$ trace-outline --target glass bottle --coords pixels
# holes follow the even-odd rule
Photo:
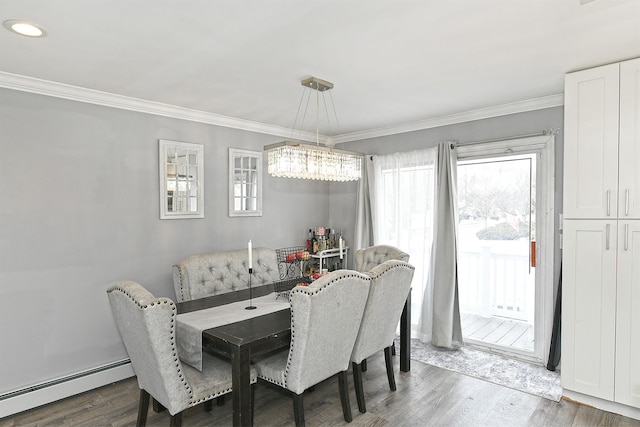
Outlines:
[[[311,246],[311,253],[314,254],[318,252],[318,240],[317,240],[315,232],[312,233]]]

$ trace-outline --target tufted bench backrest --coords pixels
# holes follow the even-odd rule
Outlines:
[[[246,249],[231,251],[218,251],[209,253],[192,255],[178,262],[172,267],[175,292],[177,301],[181,302],[244,289],[248,288],[248,253]],[[276,282],[280,280],[276,253],[274,249],[264,248],[253,248],[253,264],[252,287],[255,287]]]

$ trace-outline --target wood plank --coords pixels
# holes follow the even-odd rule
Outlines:
[[[502,322],[496,329],[486,336],[485,341],[494,344],[500,341],[507,334],[513,329],[514,325],[512,322]]]
[[[489,322],[489,318],[486,318],[478,316],[472,321],[474,322],[470,322],[463,330],[463,333],[468,336],[472,335],[477,331],[482,328]]]
[[[472,335],[472,338],[478,340],[487,341],[486,338],[489,335],[496,329],[500,327],[505,322],[502,320],[494,318],[489,318],[482,328],[477,329]]]
[[[534,335],[534,331],[533,326],[529,325],[522,335],[516,341],[512,343],[511,347],[527,350],[533,351],[535,338]]]
[[[497,343],[498,345],[507,346],[507,347],[512,346],[514,342],[521,338],[523,334],[525,334],[527,330],[527,324],[520,324],[516,323],[512,329],[500,339]]]

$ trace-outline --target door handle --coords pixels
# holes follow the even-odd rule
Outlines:
[[[610,216],[610,198],[611,190],[607,190],[607,216]]]
[[[628,189],[626,189],[625,200],[625,215],[628,216],[629,214],[629,200],[630,190]]]
[[[624,250],[627,251],[628,249],[628,229],[629,225],[627,224],[625,224],[625,235],[624,246]]]
[[[610,246],[610,224],[607,224],[606,227],[606,250],[609,250]]]

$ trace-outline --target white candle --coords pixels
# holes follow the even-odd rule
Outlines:
[[[340,258],[342,261],[343,257],[343,241],[341,236],[339,239],[339,250]]]
[[[252,269],[252,242],[253,241],[249,240],[248,245],[248,268],[251,269]]]

